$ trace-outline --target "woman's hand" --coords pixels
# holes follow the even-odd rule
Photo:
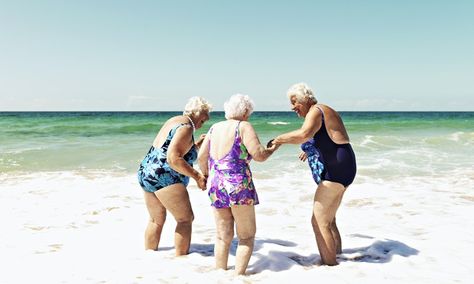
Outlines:
[[[271,151],[271,153],[275,152],[281,145],[282,144],[275,144],[274,145],[273,140],[270,140],[267,144],[266,150]]]
[[[299,159],[304,162],[305,161],[307,160],[307,155],[303,150],[299,155]]]
[[[280,141],[281,139],[280,140],[278,135],[277,137],[269,141],[270,144],[270,142],[274,145],[279,145],[284,144]]]
[[[206,190],[207,178],[207,176],[202,175],[204,174],[199,173],[197,178],[195,179],[198,187],[199,188],[203,191]]]
[[[198,148],[200,148],[206,136],[206,134],[201,134],[199,138],[195,143],[195,146]]]
[[[268,141],[266,145],[267,148],[273,147],[271,146],[274,145],[273,141],[275,140],[273,139],[272,139]]]

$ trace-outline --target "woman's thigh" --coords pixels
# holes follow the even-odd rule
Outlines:
[[[164,206],[154,193],[152,193],[147,191],[143,191],[144,195],[145,203],[149,213],[151,221],[157,223],[163,223],[166,217],[166,209]]]
[[[256,232],[256,226],[255,207],[252,205],[236,205],[231,207],[232,213],[236,224],[237,236],[241,239],[245,239],[250,238],[255,236]]]
[[[177,183],[163,188],[155,192],[155,194],[160,201],[164,206],[174,217],[178,222],[187,221],[192,221],[193,217],[193,213],[188,193],[186,187],[181,183]]]
[[[217,236],[223,239],[227,239],[230,238],[230,241],[233,237],[234,231],[234,218],[233,216],[230,208],[222,208],[220,209],[214,209],[214,214],[215,222],[216,226]]]
[[[324,181],[319,184],[314,197],[314,202],[313,211],[316,217],[321,218],[331,223],[334,218],[338,208],[341,202],[345,189],[343,185],[339,183],[327,181]]]

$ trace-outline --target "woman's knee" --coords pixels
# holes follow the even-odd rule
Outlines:
[[[232,231],[224,230],[226,231],[218,231],[216,236],[217,240],[222,242],[226,244],[230,244],[231,243],[234,236],[234,232]]]
[[[237,236],[239,240],[239,241],[246,240],[252,240],[255,238],[256,232],[256,227],[254,226],[250,226],[250,227],[243,229],[239,230],[238,228],[237,232]]]
[[[313,228],[324,229],[329,229],[333,226],[333,222],[332,218],[328,218],[326,215],[321,213],[315,212],[312,217],[311,220],[311,221]]]
[[[251,236],[242,236],[238,237],[239,241],[239,244],[253,244],[255,239],[255,235]]]
[[[232,221],[225,220],[221,220],[216,224],[217,226],[216,231],[217,239],[226,243],[230,243],[232,240],[234,236],[234,222]]]
[[[182,224],[192,224],[192,223],[194,219],[194,215],[195,214],[191,213],[189,214],[175,218],[177,223]]]
[[[159,227],[162,227],[164,224],[166,220],[166,213],[162,215],[152,216],[149,217],[149,223],[150,223]]]

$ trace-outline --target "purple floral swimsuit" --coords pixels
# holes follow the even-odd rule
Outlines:
[[[209,155],[209,175],[207,183],[208,193],[213,206],[216,208],[228,208],[233,205],[255,205],[259,204],[258,196],[252,180],[252,174],[250,170],[249,164],[252,158],[245,146],[242,142],[239,133],[240,120],[235,131],[235,139],[230,151],[223,158],[215,160]],[[208,147],[210,153],[211,140]],[[212,127],[208,133],[212,134]]]

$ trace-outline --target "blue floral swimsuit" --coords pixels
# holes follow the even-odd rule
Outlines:
[[[189,177],[178,172],[171,168],[167,161],[167,153],[169,145],[178,128],[189,123],[184,123],[178,125],[171,129],[163,145],[159,149],[152,146],[140,165],[138,172],[138,180],[144,191],[152,192],[152,193],[160,189],[176,183],[183,183],[186,187],[189,182]],[[193,138],[193,145],[183,158],[191,167],[197,158],[197,149],[194,143],[194,136]]]

